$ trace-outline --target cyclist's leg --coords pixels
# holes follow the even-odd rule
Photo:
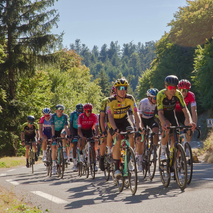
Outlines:
[[[154,118],[153,116],[150,120],[150,128],[151,128],[153,133],[156,133],[156,135],[154,135],[153,139],[153,143],[157,146],[155,147],[158,147],[159,135],[157,135],[159,132],[159,127],[157,123],[154,119]]]
[[[29,167],[29,160],[28,162],[29,154],[29,147],[30,149],[29,143],[30,142],[26,141],[26,136],[25,138],[25,147],[26,149],[25,153],[26,163],[26,167]]]
[[[66,135],[65,129],[64,128],[61,132],[61,137],[65,139],[62,139],[63,149],[63,153],[65,161],[67,158],[67,151],[66,153],[67,145],[67,141],[65,137]]]
[[[48,138],[51,138],[49,137],[51,136],[47,137],[47,135],[43,133],[42,140],[42,144],[43,156],[42,161],[46,161],[46,156],[47,142]]]
[[[78,137],[78,133],[77,129],[74,129],[73,139],[71,145],[72,143],[72,148],[73,162],[74,166],[73,167],[73,171],[77,171],[77,162],[78,164],[76,157],[76,153],[78,141],[78,138],[77,135]]]
[[[35,154],[35,161],[39,160],[38,159],[37,150],[36,142],[35,141],[35,137],[33,141],[34,141],[32,144],[33,149]]]
[[[110,129],[107,130],[107,143],[108,151],[109,155],[112,151],[111,149],[112,145],[112,134],[111,136],[110,131],[113,131],[111,127]]]

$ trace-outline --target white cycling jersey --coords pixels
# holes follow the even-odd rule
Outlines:
[[[145,98],[141,100],[139,106],[139,112],[142,116],[142,118],[149,119],[153,117],[154,116],[154,112],[157,105],[158,104],[153,104],[153,105],[149,102],[148,98]]]

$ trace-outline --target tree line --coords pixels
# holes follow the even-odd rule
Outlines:
[[[213,14],[213,0],[186,1],[186,7],[180,7],[169,24],[171,28],[170,32],[166,33],[157,42],[151,41],[144,44],[140,43],[136,45],[132,42],[124,44],[121,48],[117,42],[111,42],[109,48],[105,43],[100,50],[95,45],[91,51],[78,39],[67,49],[62,49],[63,34],[55,35],[51,33],[52,27],[57,25],[59,15],[55,9],[48,9],[54,7],[54,0],[46,0],[32,1],[28,0],[18,1],[0,0],[0,120],[0,156],[7,155],[14,155],[20,152],[20,139],[21,125],[26,121],[27,115],[33,114],[37,120],[42,116],[41,110],[45,107],[50,107],[54,113],[54,106],[60,103],[64,105],[67,114],[74,110],[77,103],[91,102],[94,106],[94,112],[98,113],[102,98],[108,95],[115,79],[125,76],[131,84],[129,92],[135,95],[139,100],[145,97],[147,89],[154,87],[160,89],[164,88],[164,78],[171,74],[177,75],[179,79],[185,78],[191,81],[192,89],[195,93],[199,111],[206,110],[213,107],[213,88],[212,84],[213,70],[213,44],[212,40]]]

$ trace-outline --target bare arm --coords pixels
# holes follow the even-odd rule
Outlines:
[[[105,128],[105,114],[106,113],[102,112],[100,114],[100,124],[102,132],[106,131]]]
[[[98,125],[95,125],[95,136],[98,136],[99,134],[99,132]]]
[[[113,130],[117,129],[117,127],[114,120],[113,114],[108,113],[108,116],[109,122]]]
[[[51,127],[52,131],[52,136],[55,136],[55,126],[53,125],[51,125],[52,129]]]
[[[78,134],[82,139],[84,137],[81,130],[81,127],[78,127]]]
[[[192,119],[189,111],[187,107],[183,108],[182,109],[182,110],[184,114],[185,118],[188,122],[189,124],[192,123]]]
[[[37,142],[39,139],[39,132],[40,131],[36,130],[36,134]]]
[[[142,119],[142,114],[140,114],[141,122],[141,126],[144,127],[144,125]]]
[[[68,131],[68,126],[66,125],[64,125],[64,128],[67,136],[70,135]]]
[[[24,132],[21,132],[21,141],[25,140],[24,139]]]
[[[191,109],[192,116],[192,120],[196,125],[197,123],[197,110],[196,106],[192,106]]]
[[[139,127],[142,128],[141,125],[141,120],[139,114],[139,113],[134,111],[134,113],[136,124],[137,129],[139,129]]]
[[[43,124],[39,124],[39,129],[40,139],[44,138],[43,137]]]

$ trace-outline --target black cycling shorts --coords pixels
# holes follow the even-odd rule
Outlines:
[[[28,142],[32,141],[34,145],[36,142],[36,140],[35,135],[30,136],[26,135],[25,136],[25,144],[26,146],[31,144]]]
[[[154,117],[147,119],[146,118],[142,118],[142,120],[144,127],[148,126],[149,127],[152,129],[155,127],[158,127],[159,129],[159,127],[157,123],[154,119]]]
[[[167,120],[171,123],[171,126],[179,126],[179,124],[176,117],[175,112],[176,111],[169,111],[171,112],[164,111],[164,115]],[[170,134],[174,132],[173,131],[171,128],[170,133]],[[177,129],[177,135],[179,133],[179,129]]]
[[[82,133],[84,137],[89,138],[93,137],[93,130],[92,129],[84,130],[86,129],[81,129]]]
[[[121,119],[114,119],[116,125],[120,132],[133,131],[134,129],[133,125],[129,118],[127,116]],[[111,129],[109,129],[110,134],[113,136],[114,135],[114,131],[111,127]]]
[[[182,111],[180,112],[176,112],[176,116],[179,124],[180,124],[184,125],[185,119],[184,113]]]

